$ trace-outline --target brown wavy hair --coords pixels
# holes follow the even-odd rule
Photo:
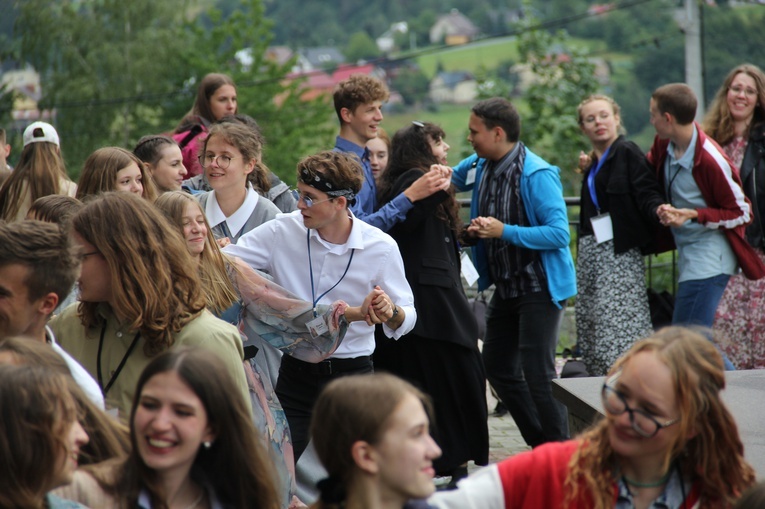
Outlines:
[[[42,509],[46,507],[45,494],[55,486],[55,480],[59,467],[61,455],[68,452],[67,435],[69,428],[78,418],[77,405],[68,390],[69,385],[64,375],[40,366],[0,364],[0,406],[7,413],[0,421],[0,470],[3,474],[0,478],[0,507],[32,509]]]
[[[138,496],[142,488],[146,488],[152,500],[152,507],[166,509],[167,503],[162,499],[156,473],[144,463],[136,447],[136,431],[133,423],[143,388],[148,381],[156,375],[171,372],[175,373],[201,401],[206,412],[209,426],[216,435],[210,448],[200,448],[189,475],[198,483],[209,485],[225,507],[240,509],[255,507],[262,509],[279,509],[279,502],[273,472],[245,401],[239,394],[235,381],[221,360],[201,347],[180,347],[159,355],[146,366],[137,383],[130,419],[130,435],[133,446],[131,454],[116,472],[116,479],[112,481],[94,471],[100,484],[123,502],[122,507],[136,507]]]
[[[744,460],[743,447],[735,421],[720,397],[720,392],[726,387],[722,359],[712,342],[698,332],[682,327],[668,327],[637,343],[615,363],[610,374],[618,372],[632,357],[641,352],[654,352],[672,373],[680,418],[678,439],[667,453],[664,465],[665,470],[669,469],[672,462],[676,461],[683,474],[698,483],[706,507],[730,507],[734,499],[742,494],[755,480],[754,469]],[[618,459],[608,440],[608,422],[605,418],[581,436],[582,444],[569,462],[569,473],[565,483],[567,493],[566,504],[588,498],[595,509],[613,508],[613,482]]]
[[[141,160],[132,153],[119,147],[103,147],[93,152],[85,162],[78,184],[76,198],[82,201],[87,197],[110,191],[116,191],[117,172],[135,163],[141,172],[143,190],[142,197],[151,202],[156,198],[157,192],[150,174]]]
[[[112,283],[113,304],[126,319],[130,329],[138,330],[146,340],[144,350],[147,356],[152,356],[170,347],[174,342],[173,336],[205,309],[205,300],[199,278],[183,237],[157,209],[146,200],[125,192],[107,192],[88,202],[72,221],[73,230],[99,251],[108,264]],[[98,302],[80,302],[78,313],[84,326],[89,328],[102,324],[102,319],[97,312]]]
[[[109,416],[93,402],[89,399],[74,379],[64,359],[49,345],[28,337],[19,336],[0,339],[0,352],[11,354],[10,358],[5,356],[6,361],[13,360],[10,364],[40,366],[52,372],[59,373],[66,377],[68,390],[74,399],[82,427],[90,437],[88,443],[81,447],[79,461],[80,465],[96,464],[110,459],[126,457],[131,447],[128,428],[115,419]]]
[[[221,252],[215,239],[210,226],[198,202],[187,193],[179,191],[171,191],[163,194],[155,201],[155,205],[171,222],[182,234],[183,226],[183,215],[187,206],[192,203],[202,215],[207,231],[204,249],[200,256],[198,268],[200,278],[204,291],[208,308],[215,313],[221,313],[239,300],[239,295],[231,280],[228,271],[236,268],[229,263],[225,255]]]
[[[59,147],[53,143],[47,142],[29,143],[22,151],[17,165],[0,189],[0,219],[7,221],[14,221],[21,208],[24,191],[30,194],[31,203],[41,197],[61,192],[60,180],[69,180]]]
[[[347,108],[351,113],[355,113],[356,108],[360,105],[378,101],[384,102],[388,100],[390,94],[386,85],[380,80],[372,76],[361,74],[353,74],[347,79],[337,84],[333,91],[333,101],[337,116],[342,126],[343,122],[341,111],[343,108]]]
[[[757,90],[757,103],[754,108],[753,117],[744,136],[747,138],[751,127],[765,121],[765,73],[756,65],[745,63],[734,68],[729,72],[721,86],[717,91],[710,107],[703,120],[702,127],[705,133],[721,145],[727,145],[735,136],[733,121],[727,102],[727,95],[732,82],[738,74],[743,73],[751,77],[755,82]]]

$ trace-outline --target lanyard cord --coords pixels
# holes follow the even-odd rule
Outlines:
[[[595,178],[598,173],[599,172],[609,153],[611,146],[609,146],[598,161],[597,165],[593,170],[589,172],[587,179],[588,186],[590,195],[593,203],[596,209],[598,214],[600,214],[600,208],[596,192],[595,185]]]
[[[99,386],[102,390],[103,395],[105,396],[115,382],[136,345],[140,336],[140,331],[135,335],[128,349],[111,377],[105,387],[103,383],[101,361],[102,351],[107,324],[105,322],[101,332],[97,355],[97,375]]]
[[[351,248],[351,252],[349,260],[344,272],[338,281],[329,289],[317,297],[315,295],[315,290],[311,258],[310,237],[310,230],[307,231],[307,243],[309,263],[309,271],[311,283],[312,303],[314,317],[317,317],[316,306],[319,300],[329,293],[331,291],[343,280],[347,273],[351,264],[355,250]]]

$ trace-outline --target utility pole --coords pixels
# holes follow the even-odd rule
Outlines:
[[[701,35],[701,6],[699,0],[685,0],[685,20],[683,28],[685,35],[685,78],[686,82],[696,95],[698,102],[698,106],[696,114],[696,120],[701,121],[705,112],[704,82],[703,69]]]

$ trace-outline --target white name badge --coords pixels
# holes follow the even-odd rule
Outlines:
[[[613,230],[612,221],[609,213],[605,213],[591,218],[591,224],[594,234],[597,243],[602,243],[613,239]]]
[[[461,274],[465,279],[469,286],[473,286],[479,278],[479,274],[477,270],[469,257],[466,252],[461,252]]]
[[[467,172],[466,176],[465,185],[470,185],[474,183],[476,178],[476,168],[472,168]]]
[[[327,332],[329,330],[322,316],[320,316],[310,321],[306,324],[310,333],[313,338],[316,338]]]

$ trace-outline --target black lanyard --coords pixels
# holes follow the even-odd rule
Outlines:
[[[348,271],[353,258],[355,249],[351,249],[351,254],[347,265],[344,272],[338,281],[329,289],[317,297],[315,297],[315,291],[311,259],[310,238],[310,230],[307,231],[307,240],[309,264],[309,271],[311,282],[312,302],[314,318],[317,316],[316,306],[319,300],[329,293],[332,290],[344,279]]]
[[[120,374],[127,360],[138,342],[140,335],[140,331],[136,334],[117,368],[105,386],[103,383],[101,363],[102,349],[107,325],[105,322],[100,336],[97,358],[97,374],[98,382],[104,396],[106,395]]]

